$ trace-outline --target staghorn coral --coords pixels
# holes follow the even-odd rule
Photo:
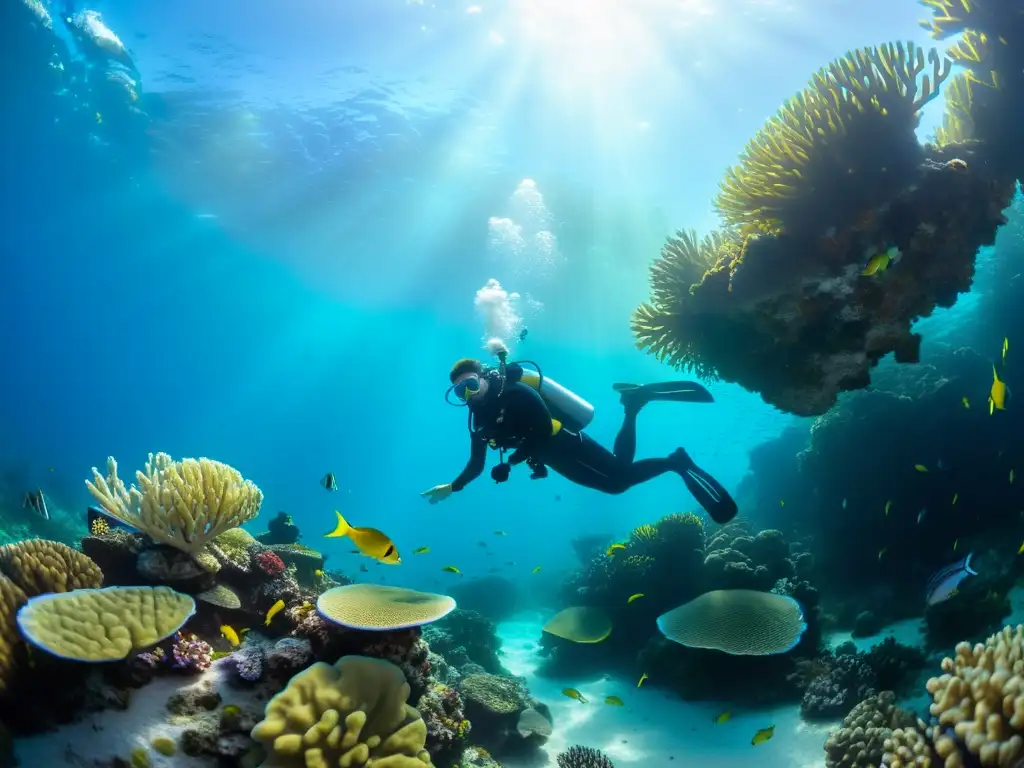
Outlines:
[[[972,646],[967,643],[958,643],[954,657],[943,659],[941,676],[928,680],[927,689],[934,699],[929,711],[937,718],[938,726],[933,733],[934,749],[944,759],[958,752],[961,745],[979,760],[982,766],[1008,766],[1024,754],[1024,624],[1015,628],[1005,627],[982,643]]]
[[[893,43],[853,51],[817,72],[803,91],[788,101],[748,144],[738,165],[727,172],[714,205],[728,225],[739,227],[764,222],[786,233],[850,224],[858,216],[895,195],[923,157],[914,134],[920,109],[938,94],[938,87],[949,74],[950,61],[941,59],[935,49],[927,52],[932,75],[925,74],[926,52],[912,43]]]
[[[98,566],[88,557],[82,553],[58,542],[36,539],[0,546],[0,571],[8,576],[30,597],[48,593],[61,593],[76,589],[90,589],[102,586],[103,576]]]
[[[319,768],[338,765],[359,766],[378,763],[396,768],[423,768],[431,762],[424,748],[428,729],[417,711],[407,704],[410,690],[400,669],[387,662],[358,656],[346,656],[333,665],[319,662],[292,678],[287,687],[267,704],[264,719],[252,729],[252,738],[266,747],[270,755],[268,765]]]
[[[258,515],[263,496],[258,488],[230,466],[204,458],[173,461],[168,454],[150,454],[144,470],[135,474],[140,488],[128,489],[117,473],[117,464],[113,457],[108,458],[106,479],[93,467],[93,481],[86,481],[86,486],[102,507],[109,515],[145,533],[157,542],[169,545],[193,555],[200,554],[208,542],[228,530],[239,526]]]
[[[831,733],[825,743],[826,768],[873,768],[879,765],[887,741],[891,739],[894,728],[912,727],[916,721],[916,716],[895,706],[895,695],[888,690],[859,702],[844,719],[841,727]]]
[[[574,745],[567,750],[557,755],[556,760],[558,768],[614,768],[614,763],[603,753],[596,749],[578,745]]]

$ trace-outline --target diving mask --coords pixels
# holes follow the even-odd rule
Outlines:
[[[480,391],[481,387],[481,381],[480,377],[474,374],[467,377],[457,382],[452,388],[453,394],[461,401],[466,402]]]

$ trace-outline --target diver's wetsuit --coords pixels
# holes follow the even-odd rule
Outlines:
[[[464,470],[452,484],[453,491],[459,491],[483,472],[487,448],[492,440],[500,448],[516,448],[506,461],[513,466],[530,459],[548,466],[573,483],[611,494],[618,494],[667,472],[676,472],[683,478],[692,494],[717,522],[725,523],[738,512],[735,503],[720,484],[696,466],[683,449],[679,449],[669,457],[634,461],[636,449],[636,420],[641,407],[627,407],[623,424],[614,442],[614,452],[609,451],[582,431],[573,430],[563,426],[553,435],[552,417],[545,402],[536,390],[524,383],[507,381],[500,395],[488,393],[482,403],[472,406],[471,456]]]

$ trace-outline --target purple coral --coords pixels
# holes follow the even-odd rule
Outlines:
[[[213,650],[210,645],[193,634],[185,635],[177,633],[172,647],[173,667],[187,672],[198,673],[208,669],[212,663],[212,656]]]
[[[264,650],[261,644],[247,642],[236,650],[231,657],[235,665],[236,672],[241,679],[250,682],[257,682],[261,679],[263,672]]]

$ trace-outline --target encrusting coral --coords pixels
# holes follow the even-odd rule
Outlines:
[[[319,768],[373,765],[382,768],[423,768],[431,763],[424,747],[428,729],[417,711],[407,704],[410,689],[401,670],[389,662],[365,657],[346,656],[333,665],[318,662],[292,678],[286,687],[267,704],[264,719],[253,728],[251,737],[266,747],[269,755],[264,768]]]
[[[237,527],[257,516],[263,499],[262,492],[250,481],[243,479],[239,472],[226,464],[203,458],[176,462],[166,453],[150,454],[144,471],[136,472],[136,478],[140,488],[127,488],[117,473],[117,464],[113,457],[108,458],[106,479],[93,467],[93,481],[86,481],[87,488],[109,515],[141,531],[157,542],[169,545],[193,555],[200,555],[208,542],[226,531]]]
[[[824,745],[826,756],[826,768],[875,768],[882,759],[884,746],[891,737],[894,728],[911,727],[916,721],[916,716],[895,706],[893,692],[885,691],[858,703],[845,718],[841,727],[830,734]]]

